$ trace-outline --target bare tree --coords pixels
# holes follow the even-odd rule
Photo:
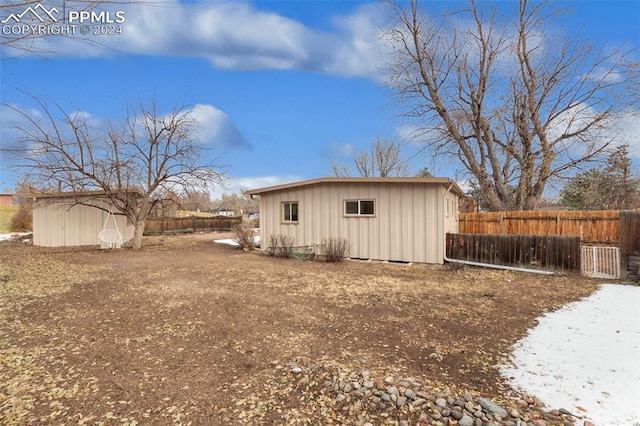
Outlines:
[[[194,138],[196,121],[191,110],[178,108],[163,116],[157,113],[155,100],[148,105],[142,103],[135,109],[131,108],[125,121],[121,126],[111,125],[104,129],[90,128],[86,114],[69,114],[58,105],[51,106],[41,99],[35,98],[44,120],[38,119],[38,115],[25,112],[11,105],[4,105],[22,116],[29,125],[21,127],[28,149],[13,147],[12,154],[21,156],[16,166],[27,169],[31,178],[42,186],[57,182],[58,190],[75,192],[98,191],[109,199],[113,206],[133,223],[135,228],[132,244],[134,249],[140,249],[146,220],[157,205],[173,192],[203,191],[221,180],[222,174],[214,162],[202,163],[201,158],[207,148]]]
[[[405,177],[410,175],[410,167],[408,162],[400,158],[400,145],[386,140],[378,138],[375,142],[371,144],[369,151],[363,150],[354,155],[354,165],[358,174],[363,177]],[[346,166],[339,166],[332,163],[332,170],[335,176],[340,177],[345,177],[350,175],[349,170]]]
[[[234,211],[236,215],[257,213],[259,209],[258,201],[243,193],[237,192],[239,193],[226,194],[222,194],[221,198],[212,202],[212,207],[225,210]]]
[[[182,210],[193,211],[206,211],[211,208],[211,204],[210,193],[207,191],[200,191],[196,192],[190,192],[183,195],[180,199],[180,206]]]
[[[415,121],[420,129],[415,136],[423,138],[435,154],[450,155],[459,160],[478,185],[493,210],[533,209],[541,197],[548,182],[585,163],[603,156],[615,136],[615,116],[635,110],[639,101],[631,89],[637,93],[638,76],[621,49],[593,49],[581,39],[565,39],[553,32],[552,21],[560,15],[550,2],[533,2],[521,0],[517,3],[502,3],[498,6],[471,1],[468,9],[433,20],[423,14],[416,0],[411,0],[408,4],[389,2],[397,23],[386,35],[395,49],[390,86],[405,109],[405,115]],[[514,11],[512,17],[497,16],[506,10]]]

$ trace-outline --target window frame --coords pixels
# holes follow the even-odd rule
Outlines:
[[[299,223],[300,210],[299,205],[299,201],[281,201],[281,223],[286,224],[295,224]],[[292,206],[294,205],[296,206],[295,211],[296,220],[292,219],[293,215],[292,213],[293,211]],[[286,205],[290,206],[289,207],[289,219],[286,219]]]
[[[370,198],[363,198],[361,199],[343,199],[343,217],[376,217],[376,199]],[[347,213],[347,203],[357,203],[357,213]],[[372,209],[372,213],[363,213],[363,203],[371,203]]]

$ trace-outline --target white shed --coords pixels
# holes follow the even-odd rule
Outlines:
[[[303,246],[322,243],[324,238],[346,238],[350,246],[348,257],[365,259],[443,264],[445,255],[445,233],[458,231],[458,199],[465,195],[455,182],[447,178],[320,178],[248,191],[250,196],[260,196],[260,231],[263,248],[267,245],[271,235],[285,235],[294,239],[294,246]]]
[[[77,192],[73,193],[38,194],[33,196],[33,244],[39,246],[55,247],[70,246],[101,245],[98,235],[107,221],[107,228],[114,228],[114,218],[123,237],[122,242],[126,242],[133,238],[134,227],[125,216],[113,209],[110,202],[103,192]],[[113,216],[109,217],[109,211],[113,211]]]

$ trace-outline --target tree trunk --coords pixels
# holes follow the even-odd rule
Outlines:
[[[132,241],[132,249],[137,250],[141,249],[142,245],[142,240],[145,227],[145,222],[144,220],[142,221],[136,221],[135,223],[134,234]]]

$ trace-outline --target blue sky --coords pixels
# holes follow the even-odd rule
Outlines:
[[[57,54],[21,55],[3,46],[1,66],[1,101],[27,112],[36,105],[24,92],[55,101],[69,111],[84,111],[97,123],[122,120],[127,106],[155,97],[162,113],[180,105],[197,109],[201,128],[201,138],[226,167],[229,191],[259,187],[290,181],[331,175],[331,163],[350,165],[354,152],[365,148],[378,137],[403,143],[403,156],[410,158],[414,172],[426,167],[439,176],[456,177],[463,168],[449,161],[435,161],[428,154],[414,155],[420,147],[402,140],[404,124],[384,82],[386,77],[385,56],[374,35],[388,23],[384,5],[376,2],[346,1],[166,1],[155,5],[143,4],[119,7],[126,15],[122,34],[95,37],[102,47],[79,42],[80,37],[51,36],[35,46]],[[578,1],[558,3],[570,10],[561,23],[561,30],[588,38],[591,43],[622,44],[636,48],[640,47],[640,0],[618,1]],[[2,144],[16,137],[14,116],[2,108]],[[0,191],[12,190],[16,177],[3,158]],[[439,13],[442,8],[464,3],[444,2],[422,2],[430,13]],[[640,142],[640,127],[629,126],[630,137]],[[640,143],[632,146],[633,157],[640,157]]]

